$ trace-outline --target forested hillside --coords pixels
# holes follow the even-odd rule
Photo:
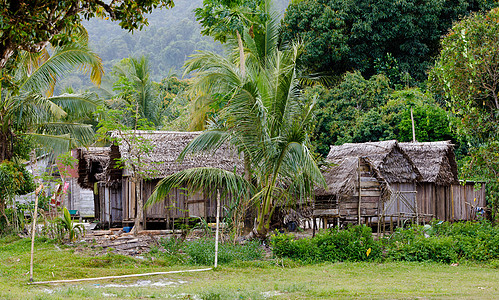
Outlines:
[[[118,61],[124,58],[133,57],[148,56],[151,64],[152,80],[159,81],[172,72],[181,75],[181,68],[188,56],[192,54],[197,50],[206,50],[221,53],[223,48],[220,43],[214,41],[212,37],[203,36],[200,34],[201,28],[194,15],[194,9],[202,6],[203,0],[177,0],[174,8],[154,11],[148,18],[149,26],[143,28],[143,30],[130,33],[122,29],[119,25],[108,20],[99,19],[95,18],[83,23],[89,34],[90,45],[102,59],[107,71]],[[286,8],[289,0],[274,1],[276,8],[282,13]]]

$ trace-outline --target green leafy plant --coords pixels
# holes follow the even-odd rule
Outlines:
[[[289,258],[306,263],[315,263],[325,261],[371,261],[381,258],[381,244],[373,239],[370,227],[364,226],[354,226],[344,230],[338,231],[333,229],[323,231],[313,238],[295,239],[293,235],[285,234],[276,234],[271,237],[271,243],[274,255],[280,258]]]
[[[65,206],[63,209],[63,215],[60,217],[56,219],[56,223],[58,226],[58,228],[62,234],[63,237],[68,236],[70,242],[72,242],[76,240],[79,236],[85,234],[85,227],[81,224],[77,224],[75,225],[72,220],[69,212],[67,208]]]

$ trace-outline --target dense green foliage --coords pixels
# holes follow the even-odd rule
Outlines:
[[[173,7],[173,0],[152,0],[140,1],[122,0],[107,2],[92,0],[80,1],[72,0],[57,0],[37,1],[31,0],[13,1],[1,0],[0,19],[0,69],[5,66],[10,56],[19,49],[30,52],[39,52],[51,41],[54,45],[72,39],[64,33],[65,29],[77,26],[84,19],[99,17],[117,21],[121,27],[130,30],[138,29],[148,24],[145,14],[151,13],[153,8],[162,7]]]
[[[398,229],[390,238],[386,240],[387,257],[390,259],[412,261],[432,261],[448,263],[464,260],[485,261],[499,258],[499,228],[487,222],[479,223],[464,222],[466,223],[437,223],[432,226],[428,225],[424,226],[414,226],[407,229]]]
[[[0,163],[0,233],[10,230],[10,225],[16,221],[16,211],[12,210],[10,213],[6,214],[6,209],[8,204],[11,204],[15,195],[23,195],[33,191],[35,188],[33,177],[27,170],[24,165],[8,161],[4,161]]]
[[[327,155],[330,145],[336,145],[351,142],[357,143],[395,139],[402,142],[412,141],[412,125],[410,111],[412,107],[415,124],[416,140],[422,142],[448,140],[458,143],[458,139],[453,130],[453,119],[450,114],[437,104],[430,93],[425,93],[417,88],[406,88],[399,90],[393,90],[390,86],[390,80],[384,75],[376,75],[366,80],[359,72],[345,74],[338,85],[330,89],[322,87],[314,87],[306,91],[307,97],[314,97],[317,93],[319,97],[316,112],[316,123],[313,133],[313,138],[317,152],[323,156]]]
[[[202,108],[197,109],[193,106],[194,104],[188,92],[189,82],[187,79],[180,80],[173,74],[163,79],[156,85],[159,95],[161,103],[160,114],[162,117],[162,121],[163,129],[175,131],[186,131],[190,129],[198,130],[202,129],[191,125],[197,122],[196,116]],[[204,118],[202,122],[204,126]]]
[[[499,10],[495,9],[485,14],[474,14],[455,24],[450,32],[442,41],[442,51],[435,66],[430,75],[430,84],[435,91],[441,93],[446,101],[449,108],[460,120],[458,124],[459,134],[467,139],[470,144],[470,156],[462,161],[461,176],[467,179],[487,180],[487,199],[496,220],[499,216],[499,93]]]
[[[458,223],[436,222],[431,225],[414,225],[408,228],[399,228],[391,235],[379,240],[373,240],[370,228],[365,226],[356,226],[343,230],[332,229],[323,231],[314,237],[295,240],[293,235],[281,234],[273,235],[271,241],[273,252],[277,257],[284,257],[307,263],[314,263],[326,261],[359,261],[376,260],[429,261],[448,263],[453,263],[461,261],[491,261],[499,258],[499,227],[485,221],[474,223],[470,222]]]
[[[455,24],[451,31],[442,41],[442,49],[437,63],[430,76],[430,82],[434,90],[443,94],[452,112],[462,119],[462,132],[471,137],[473,142],[479,143],[499,139],[499,96],[498,92],[499,78],[499,10],[495,9],[486,14],[475,14]]]
[[[472,11],[486,10],[496,5],[495,1],[484,0],[474,1],[453,1],[449,0],[425,1],[407,0],[403,1],[379,0],[374,1],[356,0],[352,1],[338,0],[306,0],[293,2],[288,8],[283,22],[284,28],[281,39],[285,42],[299,37],[305,42],[306,48],[303,61],[311,72],[332,72],[339,75],[347,71],[360,70],[366,77],[377,73],[375,66],[388,63],[391,56],[400,64],[400,71],[407,72],[418,81],[425,80],[427,70],[431,65],[440,48],[439,44],[440,38],[451,26],[453,22]]]
[[[314,263],[328,261],[332,262],[347,261],[370,261],[379,259],[381,256],[381,248],[379,243],[373,240],[371,228],[366,226],[355,226],[344,230],[338,231],[333,229],[322,231],[313,238],[295,239],[293,235],[283,234],[276,234],[271,237],[271,243],[273,254],[279,257],[286,257],[306,263]]]

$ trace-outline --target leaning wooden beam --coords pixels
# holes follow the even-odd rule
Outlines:
[[[134,274],[115,276],[110,276],[91,278],[76,279],[66,280],[42,281],[34,282],[29,282],[28,285],[43,284],[50,284],[67,283],[87,281],[95,281],[100,280],[117,279],[122,278],[141,277],[146,276],[159,275],[179,273],[195,272],[208,271],[213,269],[211,268],[207,268],[205,269],[182,270],[176,271],[158,272],[138,274]]]

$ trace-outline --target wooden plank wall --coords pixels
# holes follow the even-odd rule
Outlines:
[[[451,186],[454,205],[453,215],[450,216],[452,221],[463,220],[476,220],[477,218],[476,213],[473,208],[476,207],[486,207],[485,189],[485,185],[483,184],[478,188],[476,188],[473,182],[469,182],[464,185],[460,184],[456,184]]]
[[[420,204],[421,212],[425,214],[430,214],[437,219],[447,221],[472,220],[476,219],[476,215],[471,206],[486,207],[485,192],[485,187],[483,186],[479,189],[475,189],[473,183],[468,183],[465,185],[457,184],[450,186],[439,186],[432,183],[418,183],[417,190],[418,206]]]
[[[175,219],[189,217],[200,217],[204,218],[216,216],[216,192],[210,193],[204,193],[200,192],[192,194],[183,189],[179,188],[180,189],[173,189],[163,202],[157,203],[148,208],[145,213],[148,220],[153,220],[162,221],[168,219]],[[150,180],[143,183],[142,191],[145,202],[153,192],[159,180]],[[227,207],[229,206],[230,197],[225,199],[221,199],[221,205]],[[132,220],[134,215],[130,209],[128,215]],[[225,209],[221,208],[221,216],[225,217]],[[128,201],[127,205],[135,205],[129,201]]]
[[[122,193],[122,189],[120,188],[115,188],[109,187],[108,189],[110,202],[111,208],[110,206],[111,212],[111,223],[121,223],[123,220]]]
[[[414,210],[400,199],[398,196],[395,201],[390,205],[386,208],[385,215],[388,216],[393,215],[391,216],[408,215],[414,215]],[[389,185],[391,186],[392,191],[397,192],[395,191],[411,192],[416,191],[416,187],[414,183],[393,183]],[[416,193],[404,193],[402,194],[413,207],[415,206],[416,197]],[[388,201],[386,201],[384,205],[388,205]],[[418,207],[418,212],[422,211]]]
[[[365,162],[361,160],[360,170],[361,172],[360,176],[361,202],[361,216],[378,216],[378,208],[381,192],[381,187],[379,181],[374,176],[369,166]],[[358,193],[359,189],[358,178],[355,184],[355,192],[351,195],[341,195],[339,201],[339,214],[343,217],[358,217],[358,206],[359,200]]]

